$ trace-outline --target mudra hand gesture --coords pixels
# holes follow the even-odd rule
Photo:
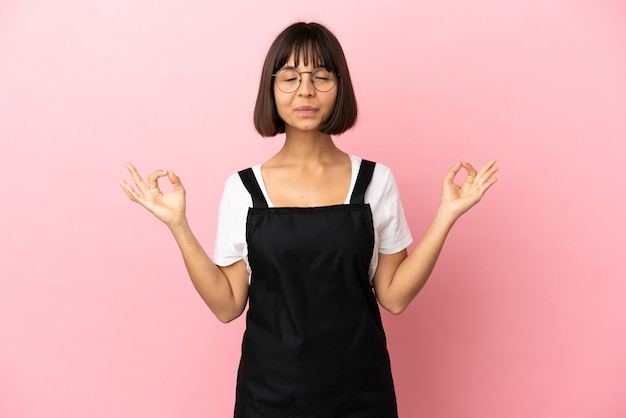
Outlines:
[[[125,180],[120,180],[120,185],[129,198],[147,209],[170,228],[181,223],[185,220],[186,201],[185,196],[186,192],[179,178],[170,170],[157,170],[148,176],[148,183],[146,184],[136,169],[131,163],[127,163],[126,166],[130,173],[138,190],[138,192],[129,184]],[[162,177],[167,177],[174,189],[170,192],[164,194],[159,187],[158,179]]]
[[[440,208],[456,219],[480,201],[482,197],[486,192],[497,180],[493,176],[497,171],[496,160],[492,159],[477,172],[470,163],[460,161],[450,168],[443,181],[442,185],[441,204]],[[467,175],[464,181],[460,186],[454,183],[455,178],[462,168],[467,171]]]

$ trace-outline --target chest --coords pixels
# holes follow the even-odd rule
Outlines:
[[[303,170],[271,169],[263,169],[262,174],[266,189],[272,203],[276,207],[317,207],[344,204],[348,197],[351,181],[351,171],[349,167],[336,167],[307,171]]]

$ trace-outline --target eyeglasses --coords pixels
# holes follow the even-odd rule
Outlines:
[[[299,87],[302,80],[302,74],[310,74],[310,79],[313,86],[318,92],[326,92],[331,90],[335,86],[338,76],[331,72],[323,68],[314,69],[313,71],[307,71],[299,72],[291,68],[284,68],[271,75],[276,79],[276,86],[284,93],[294,93]]]

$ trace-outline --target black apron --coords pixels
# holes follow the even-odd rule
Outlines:
[[[375,163],[363,160],[349,204],[318,207],[269,208],[251,168],[238,173],[254,201],[247,215],[246,235],[249,261],[252,272],[249,293],[249,306],[237,382],[235,418],[396,418],[397,410],[389,358],[378,305],[370,284],[368,272],[374,246],[374,229],[370,205],[364,203],[364,195],[373,173]]]

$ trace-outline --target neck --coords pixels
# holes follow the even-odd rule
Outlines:
[[[318,131],[294,131],[287,128],[285,142],[277,157],[296,163],[313,163],[333,160],[344,155],[335,145],[330,135],[322,133]]]

